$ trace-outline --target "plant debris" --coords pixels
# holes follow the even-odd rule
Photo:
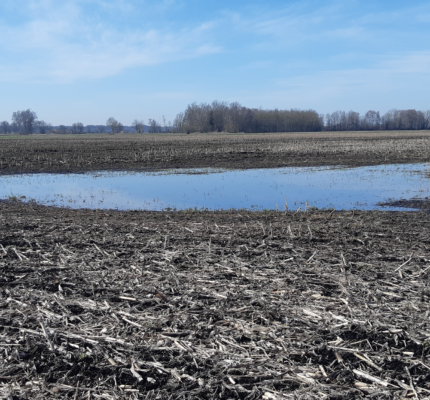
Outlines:
[[[430,328],[429,323],[430,215],[426,213],[336,211],[288,212],[124,212],[93,210],[74,210],[3,201],[0,206],[0,396],[10,399],[30,398],[35,399],[292,399],[424,399],[430,397]]]
[[[376,131],[371,132],[341,132],[238,134],[217,133],[213,134],[180,134],[62,135],[36,135],[5,139],[0,138],[0,174],[35,173],[77,173],[93,171],[150,171],[181,168],[228,168],[239,169],[342,165],[351,167],[399,163],[421,163],[430,161],[429,147],[430,135],[425,131]]]

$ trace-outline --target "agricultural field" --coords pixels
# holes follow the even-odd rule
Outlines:
[[[168,134],[64,135],[0,136],[0,174],[51,172],[61,173],[106,170],[142,171],[181,168],[271,168],[293,166],[311,166],[338,165],[355,166],[402,163],[428,162],[430,158],[429,148],[430,136],[429,131],[407,131],[393,132],[331,132],[309,133],[259,134]]]
[[[338,212],[309,212],[305,213],[253,212],[118,212],[61,209],[4,201],[0,205],[0,271],[0,390],[17,398],[136,398],[307,399],[410,398],[416,395],[426,399],[430,393],[429,259],[430,217],[428,213]]]
[[[11,399],[273,399],[430,399],[430,227],[428,200],[414,200],[424,211],[407,212],[311,210],[305,211],[126,211],[56,208],[13,200],[0,200],[0,397]],[[109,135],[0,137],[0,174],[51,172],[61,173],[106,170],[157,170],[179,167],[265,168],[284,166],[342,165],[354,166],[399,163],[429,162],[429,135],[423,132],[333,133],[258,135]],[[411,206],[411,200],[401,200],[399,206]]]

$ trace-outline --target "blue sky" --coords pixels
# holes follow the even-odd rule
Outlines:
[[[136,118],[146,120],[150,118],[171,120],[190,103],[216,100],[237,101],[248,107],[314,109],[322,113],[338,110],[365,112],[370,109],[385,112],[393,108],[430,109],[430,2],[397,0],[289,1],[217,0],[0,0],[0,120],[10,120],[13,111],[29,108],[37,112],[39,118],[54,124],[81,122],[85,124],[103,124],[111,115],[127,126]]]

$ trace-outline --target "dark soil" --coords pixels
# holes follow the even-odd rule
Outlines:
[[[0,202],[0,396],[11,399],[89,398],[102,399],[374,399],[428,398],[430,394],[430,286],[430,214],[419,212],[310,212],[302,213],[260,212],[166,213],[59,209],[15,202]]]
[[[378,205],[382,206],[401,207],[406,208],[410,208],[422,210],[430,210],[430,199],[426,198],[422,199],[413,198],[411,199],[404,199],[389,201],[390,202],[379,203]]]
[[[0,139],[0,175],[22,173],[62,173],[107,170],[138,171],[148,171],[181,168],[234,168],[238,169],[341,165],[350,166],[358,166],[400,163],[421,163],[430,161],[430,134],[426,131],[396,132],[332,132],[310,133],[256,134],[220,134],[122,135],[66,135],[62,136],[38,135],[14,139]]]

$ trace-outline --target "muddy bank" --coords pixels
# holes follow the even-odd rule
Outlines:
[[[127,135],[40,135],[15,139],[0,139],[0,174],[33,173],[59,173],[97,171],[103,170],[146,171],[181,168],[228,168],[241,169],[338,165],[357,166],[404,163],[421,163],[430,161],[428,149],[430,142],[430,135],[427,131],[398,132],[331,132],[309,133],[259,134],[215,134]]]
[[[378,205],[384,206],[397,207],[410,208],[419,210],[426,211],[430,210],[430,199],[426,198],[422,199],[412,198],[414,199],[404,199],[394,200],[389,202],[379,203]]]
[[[171,399],[219,398],[224,399],[354,399],[371,397],[377,399],[427,397],[430,393],[430,328],[429,323],[430,217],[428,213],[375,212],[241,213],[234,212],[192,213],[120,212],[60,209],[10,202],[0,202],[0,387],[2,396],[40,398]]]

